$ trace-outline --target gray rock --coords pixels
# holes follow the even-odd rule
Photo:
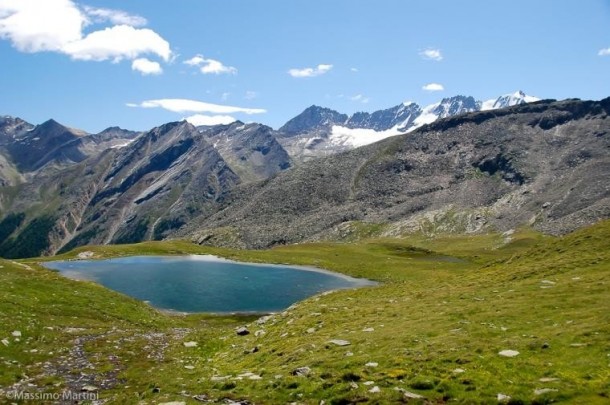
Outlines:
[[[349,341],[340,339],[333,339],[328,341],[330,343],[339,346],[347,346],[351,344]]]
[[[240,327],[236,329],[236,334],[240,336],[244,336],[250,334],[250,331],[245,327]]]
[[[311,374],[311,370],[309,367],[305,366],[304,367],[300,367],[292,371],[291,374],[295,376],[307,376]]]
[[[519,355],[520,354],[518,351],[514,350],[503,350],[498,353],[500,356],[507,357],[515,357]]]

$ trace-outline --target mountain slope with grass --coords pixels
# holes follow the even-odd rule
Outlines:
[[[283,312],[263,318],[160,314],[146,305],[85,281],[71,281],[38,266],[39,259],[18,262],[2,260],[0,298],[0,396],[21,389],[39,392],[79,391],[85,387],[113,403],[156,402],[225,403],[229,400],[261,404],[283,404],[291,402],[307,404],[392,403],[607,403],[610,393],[608,366],[610,279],[610,222],[606,221],[559,238],[545,236],[525,228],[510,235],[493,234],[472,236],[440,235],[433,239],[420,234],[406,239],[374,239],[348,244],[304,244],[259,251],[232,250],[201,247],[184,242],[151,242],[135,245],[87,247],[60,257],[69,259],[86,250],[100,258],[125,255],[209,253],[244,261],[308,264],[382,282],[377,287],[328,293],[300,302]],[[238,336],[235,330],[245,325],[251,334]]]

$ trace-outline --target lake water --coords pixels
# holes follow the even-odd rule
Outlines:
[[[134,256],[102,260],[57,261],[44,263],[47,268],[54,269],[69,278],[94,281],[108,288],[147,302],[157,308],[185,312],[212,312],[216,313],[247,312],[273,312],[283,310],[298,301],[319,293],[330,290],[360,287],[376,284],[368,280],[353,278],[339,274],[321,270],[296,266],[241,263],[210,256],[181,256],[177,257],[145,256]]]

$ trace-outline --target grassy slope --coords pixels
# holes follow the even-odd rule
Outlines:
[[[433,402],[493,403],[499,393],[511,396],[514,403],[542,403],[553,401],[580,403],[607,403],[610,393],[609,353],[610,329],[608,276],[610,268],[610,220],[559,239],[545,238],[527,231],[518,232],[511,243],[502,246],[503,237],[497,235],[376,240],[347,244],[303,244],[263,251],[235,251],[197,247],[183,242],[148,243],[137,245],[87,248],[101,255],[211,253],[248,261],[309,264],[385,282],[378,287],[336,292],[306,300],[259,326],[247,319],[202,316],[168,317],[137,302],[89,283],[66,280],[27,261],[32,271],[8,261],[0,262],[0,338],[9,337],[11,330],[22,330],[22,341],[0,346],[0,388],[40,372],[40,362],[68,350],[75,337],[111,333],[100,340],[93,340],[85,347],[98,368],[110,367],[105,359],[114,354],[122,360],[119,375],[125,383],[101,393],[117,402],[187,400],[179,393],[202,394],[215,398],[246,398],[257,403],[317,403],[324,398],[329,403],[369,402],[384,403],[401,401],[404,397],[395,387],[418,393]],[[163,359],[149,359],[144,355],[151,351],[148,335],[156,331],[170,336]],[[249,323],[251,331],[265,330],[264,336],[235,336],[234,326]],[[58,391],[62,380],[43,378],[33,383],[50,385],[45,389]],[[307,365],[312,371],[309,377],[291,376],[291,370]],[[512,359],[498,356],[499,350],[514,349],[521,353]],[[262,380],[233,379],[246,371],[262,376]],[[351,346],[340,347],[327,343],[331,339],[349,339]],[[197,348],[185,348],[181,342],[189,340],[200,342]],[[211,377],[230,375],[234,377],[217,382]],[[534,389],[557,389],[537,396]],[[171,338],[180,327],[185,332],[177,338]],[[152,393],[153,386],[161,386],[161,393]],[[447,256],[457,256],[467,261],[450,260]],[[380,393],[368,392],[374,386],[379,386]],[[85,328],[74,333],[65,327]],[[540,378],[554,378],[558,381],[542,382]],[[365,366],[370,362],[378,363],[377,367]]]

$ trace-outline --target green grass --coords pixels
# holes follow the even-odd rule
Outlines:
[[[100,394],[115,403],[183,401],[198,403],[180,393],[204,394],[219,402],[224,398],[247,399],[255,403],[379,403],[406,402],[398,388],[422,395],[431,403],[494,403],[499,393],[511,396],[511,403],[608,403],[610,399],[610,277],[610,220],[560,238],[546,237],[527,229],[517,230],[508,243],[504,235],[470,235],[410,236],[403,239],[371,239],[350,243],[299,244],[262,251],[235,250],[201,247],[183,241],[151,242],[133,245],[84,247],[57,257],[22,260],[31,270],[13,261],[0,261],[0,338],[9,337],[9,347],[0,344],[0,389],[29,376],[48,391],[62,390],[62,378],[36,377],[41,374],[41,362],[51,361],[74,345],[74,336],[104,336],[87,342],[84,349],[100,374],[116,367],[110,356],[118,356],[120,384]],[[377,287],[334,292],[304,300],[262,325],[257,325],[253,318],[223,317],[206,315],[168,316],[132,299],[87,282],[68,280],[35,264],[43,260],[72,258],[86,249],[100,258],[139,254],[212,254],[244,261],[312,265],[383,282]],[[312,368],[308,377],[293,376],[292,370],[305,366]],[[236,336],[234,327],[249,324],[250,336]],[[515,358],[500,357],[497,352],[508,349],[521,352]],[[351,345],[340,347],[329,343],[331,339],[347,339]],[[18,329],[24,334],[20,342],[14,342],[10,332]],[[256,373],[261,379],[234,378],[246,372]],[[536,396],[535,390],[545,388],[557,390]],[[183,341],[199,342],[195,348],[184,347]],[[162,359],[148,356],[163,351]],[[374,386],[380,387],[378,393],[368,392]],[[254,336],[256,330],[264,330],[264,335]],[[153,334],[163,334],[158,342]]]

